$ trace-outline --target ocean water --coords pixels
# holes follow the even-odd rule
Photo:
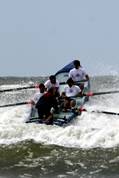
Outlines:
[[[90,101],[84,106],[89,112],[82,113],[82,115],[77,117],[71,124],[66,127],[43,125],[33,123],[31,124],[26,124],[25,122],[28,117],[30,110],[30,105],[26,105],[2,108],[0,108],[0,178],[71,178],[108,178],[119,178],[119,116],[110,115],[95,113],[91,113],[91,110],[110,111],[119,113],[119,93],[115,94],[95,96],[90,97]],[[112,76],[91,77],[91,90],[95,92],[119,90],[119,77]],[[37,89],[29,89],[27,90],[23,90],[11,92],[6,92],[0,93],[0,105],[20,102],[28,100],[33,96]],[[42,78],[11,78],[0,78],[0,90],[8,88],[12,88],[31,85],[29,84],[39,82]]]

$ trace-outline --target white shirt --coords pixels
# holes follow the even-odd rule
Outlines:
[[[44,85],[45,85],[46,88],[49,89],[53,87],[60,89],[59,88],[59,83],[57,79],[55,84],[52,84],[50,80],[47,80]]]
[[[82,67],[79,67],[79,69],[74,68],[70,70],[69,74],[69,78],[72,78],[74,82],[75,81],[80,81],[86,79],[85,76],[87,75],[85,71]]]
[[[40,98],[41,97],[45,94],[43,93],[37,92],[32,99],[33,102],[34,100],[35,105],[37,103]]]
[[[76,85],[71,86],[73,87],[66,86],[64,90],[66,96],[68,97],[72,97],[78,95],[81,91],[81,89]]]

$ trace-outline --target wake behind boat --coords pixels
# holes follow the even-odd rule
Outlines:
[[[77,110],[71,109],[69,109],[65,112],[62,110],[61,109],[58,113],[54,113],[53,116],[53,123],[52,123],[53,125],[64,126],[71,123],[71,121],[73,121],[77,116],[81,114],[82,113],[75,111]],[[63,92],[66,85],[67,85],[66,82],[69,77],[69,75],[68,75],[70,70],[74,67],[73,62],[75,61],[73,61],[67,65],[57,72],[55,75],[57,79],[60,83],[60,93],[62,93]],[[30,115],[27,121],[25,122],[28,123],[41,123],[39,124],[46,123],[41,119],[39,119],[37,109],[33,107],[32,107]],[[85,102],[89,101],[88,100],[88,96],[82,96],[84,97],[79,97],[75,98],[76,102],[76,107],[79,108],[83,106],[84,106]],[[89,80],[87,81],[79,81],[78,84],[81,83],[85,84],[84,85],[83,93],[88,93],[90,90],[90,82]]]

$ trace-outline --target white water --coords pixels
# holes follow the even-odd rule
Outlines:
[[[32,139],[34,142],[48,144],[53,144],[68,147],[75,147],[89,149],[87,148],[102,147],[114,147],[119,145],[119,116],[108,115],[96,113],[92,113],[86,112],[80,116],[70,125],[66,127],[52,126],[36,124],[35,123],[27,124],[24,122],[26,121],[30,111],[30,106],[15,106],[17,107],[0,108],[0,144],[11,144]],[[90,111],[93,110],[102,110],[115,112],[119,112],[119,94],[100,96],[90,98],[90,102],[85,105],[85,108]]]

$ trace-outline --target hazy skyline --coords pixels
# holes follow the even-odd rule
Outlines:
[[[119,0],[47,0],[0,0],[0,72],[0,76],[40,76],[49,75],[54,73],[68,63],[76,58],[80,58],[82,64],[90,75],[109,74],[119,74],[119,19],[119,9],[118,11],[119,4]]]

